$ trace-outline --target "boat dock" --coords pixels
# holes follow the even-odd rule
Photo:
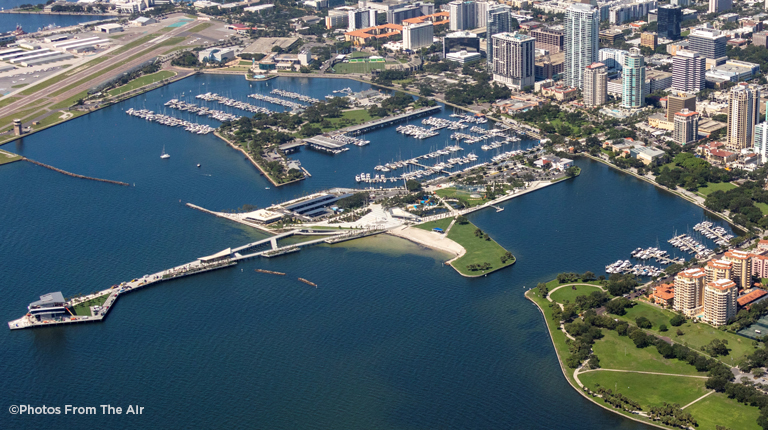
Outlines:
[[[719,226],[715,226],[712,222],[708,221],[704,221],[694,226],[693,229],[697,231],[706,237],[712,240],[717,244],[721,246],[729,245],[730,241],[734,236],[728,233],[724,228]]]
[[[354,136],[366,133],[370,131],[388,126],[402,121],[406,121],[415,118],[439,112],[443,108],[440,106],[435,106],[416,109],[410,112],[400,114],[387,117],[377,120],[370,121],[360,125],[348,127],[340,130],[339,131],[343,133],[348,133]]]
[[[318,150],[334,154],[338,154],[342,152],[347,151],[346,144],[340,142],[327,136],[322,135],[318,135],[304,140],[309,147]]]

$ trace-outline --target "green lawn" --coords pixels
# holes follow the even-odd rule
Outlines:
[[[22,157],[19,155],[15,154],[2,150],[0,150],[0,165],[1,165],[9,163],[20,160]]]
[[[444,199],[456,199],[463,203],[467,207],[472,207],[484,204],[489,201],[483,197],[485,194],[485,190],[482,190],[476,193],[457,189],[453,187],[438,189],[435,193]],[[481,197],[470,197],[475,194]]]
[[[731,189],[738,187],[728,182],[714,183],[709,182],[706,187],[702,187],[698,189],[698,194],[706,197],[708,195],[716,191],[727,191]]]
[[[34,127],[37,131],[45,127],[50,126],[59,122],[64,121],[62,118],[63,114],[62,112],[54,112],[54,113],[45,118],[38,124]],[[72,119],[80,116],[86,114],[86,112],[78,111],[72,111],[73,116],[66,119]]]
[[[372,54],[365,52],[360,51],[356,51],[349,54],[350,59],[351,58],[367,58],[374,54]]]
[[[112,52],[113,56],[127,51],[133,48],[148,42],[160,36],[162,34],[156,33],[155,34],[151,34],[143,36],[135,40],[124,45],[116,50]]]
[[[682,407],[699,398],[709,391],[705,387],[705,379],[677,376],[671,376],[603,371],[597,370],[578,375],[579,379],[588,387],[594,391],[600,386],[622,394],[639,403],[646,412],[650,406],[662,406],[664,402],[672,404],[677,403]]]
[[[728,348],[732,350],[728,356],[721,356],[717,358],[727,364],[736,365],[748,354],[755,350],[752,340],[735,334],[719,330],[707,324],[688,322],[679,327],[672,327],[668,322],[673,313],[644,303],[640,303],[633,308],[627,310],[627,315],[618,317],[634,323],[637,316],[644,316],[653,322],[652,332],[657,335],[669,337],[676,342],[697,350],[702,351],[702,347],[708,344],[714,339],[728,340]],[[658,327],[663,322],[670,329],[666,332],[658,332]],[[678,328],[683,332],[682,336],[677,335]]]
[[[455,241],[465,248],[466,252],[463,256],[450,264],[462,274],[473,276],[478,276],[510,265],[514,263],[514,259],[503,264],[500,259],[507,251],[492,239],[488,240],[475,236],[476,226],[470,222],[466,224],[455,223],[448,234],[448,238]],[[482,264],[480,263],[490,263],[491,267],[488,271],[471,271],[466,267],[471,264]]]
[[[634,307],[626,309],[627,313],[624,315],[618,317],[634,324],[637,318],[643,316],[650,320],[653,325],[653,330],[658,330],[659,326],[663,324],[670,328],[671,326],[669,321],[676,313],[658,308],[650,304],[638,301]]]
[[[637,348],[632,340],[627,336],[619,336],[616,331],[603,329],[604,337],[593,344],[594,354],[598,356],[602,368],[610,369],[631,370],[676,374],[707,376],[698,371],[686,362],[675,359],[666,359],[652,346],[644,348]]]
[[[204,30],[213,25],[212,23],[208,22],[204,23],[201,23],[190,29],[186,31],[190,32],[188,33],[196,33]]]
[[[340,63],[333,66],[333,71],[340,74],[351,73],[368,73],[373,70],[385,70],[385,63],[378,62],[376,63],[369,63]]]
[[[414,227],[425,230],[430,231],[434,228],[441,228],[444,232],[453,220],[455,218],[449,217],[437,220],[428,222],[422,224],[416,225]]]
[[[0,101],[0,107],[4,107],[20,99],[18,98],[20,97],[6,97],[1,100]]]
[[[160,71],[152,74],[142,76],[132,81],[127,84],[109,91],[109,95],[114,96],[119,95],[132,90],[172,77],[176,75],[176,73],[171,71]]]
[[[762,428],[756,423],[760,413],[758,408],[745,405],[727,397],[724,393],[715,393],[698,402],[686,409],[686,411],[692,414],[699,424],[696,430],[715,430],[718,424],[734,430],[759,430]],[[727,420],[722,418],[727,416]]]
[[[544,314],[544,318],[555,347],[560,358],[565,359],[570,355],[569,349],[566,340],[565,334],[559,330],[559,323],[552,318],[552,310],[549,303],[546,298],[541,296],[536,288],[534,288],[524,294],[539,305]],[[566,377],[575,384],[575,381],[573,377],[573,370],[566,367]]]
[[[101,306],[106,301],[110,294],[104,294],[104,295],[97,297],[77,305],[72,309],[75,315],[82,316],[91,316],[92,314],[90,310],[90,306]]]
[[[359,110],[343,111],[341,117],[335,118],[325,118],[333,125],[330,127],[321,128],[323,132],[331,131],[346,127],[364,123],[373,119],[366,109],[357,109]]]
[[[554,301],[565,304],[567,302],[574,302],[577,296],[584,295],[588,295],[595,291],[601,291],[598,287],[594,286],[580,285],[569,287],[564,287],[550,294],[550,298]]]
[[[14,85],[10,88],[16,89],[17,88],[21,88],[26,86],[30,84],[28,83],[21,83],[23,84]]]
[[[753,202],[755,206],[759,208],[762,212],[763,214],[764,215],[768,214],[768,204],[764,203],[757,202]]]

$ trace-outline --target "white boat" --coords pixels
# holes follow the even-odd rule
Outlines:
[[[170,158],[170,155],[165,152],[165,149],[164,146],[161,155],[161,159],[166,159]]]

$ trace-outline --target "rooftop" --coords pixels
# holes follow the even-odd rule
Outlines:
[[[719,279],[719,280],[709,283],[707,286],[711,288],[717,289],[723,291],[736,287],[736,283],[733,281],[729,279]]]

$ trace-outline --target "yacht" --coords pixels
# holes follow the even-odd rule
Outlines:
[[[165,152],[165,149],[164,146],[161,155],[161,159],[166,159],[170,158],[170,155]]]

